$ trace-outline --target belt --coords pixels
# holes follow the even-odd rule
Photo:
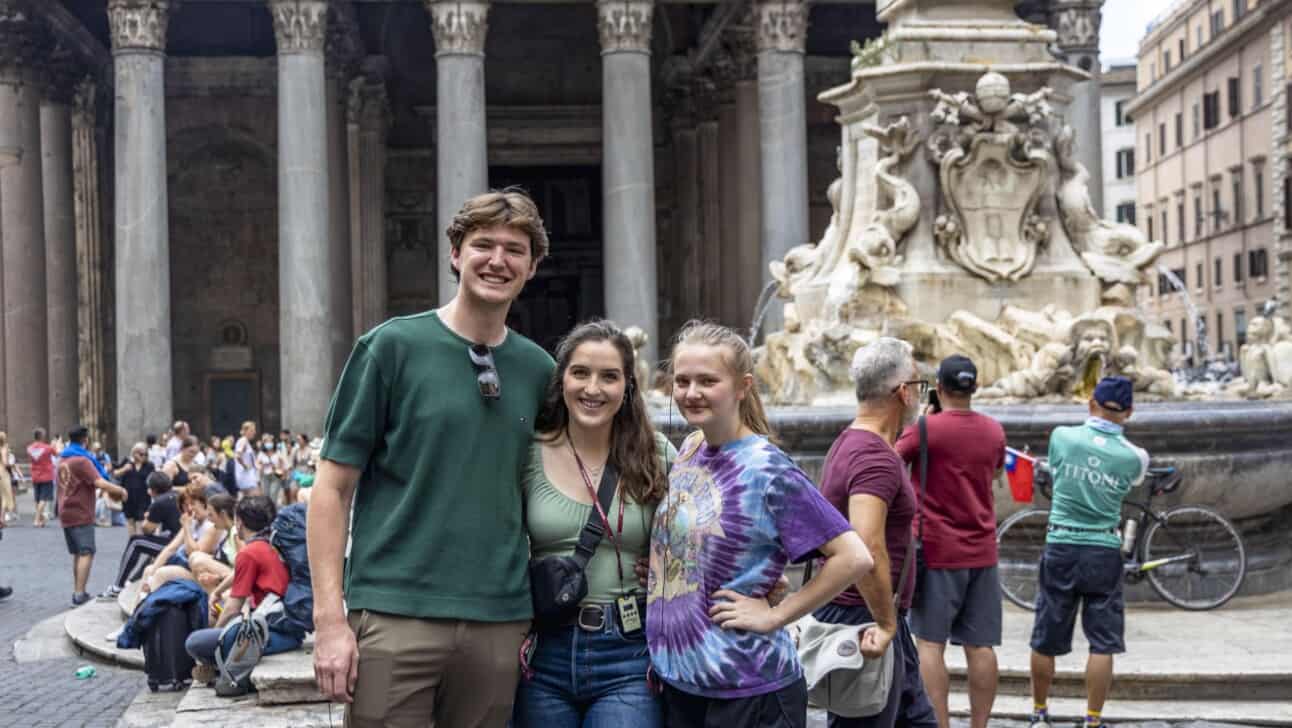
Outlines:
[[[1086,528],[1060,525],[1048,524],[1047,531],[1051,532],[1060,530],[1084,533],[1112,534],[1114,535],[1118,534],[1116,528]]]
[[[619,620],[617,606],[613,603],[592,603],[581,605],[571,618],[560,626],[576,626],[585,632],[602,632],[612,625],[623,627]],[[644,624],[646,612],[646,601],[644,597],[637,597],[638,610]]]

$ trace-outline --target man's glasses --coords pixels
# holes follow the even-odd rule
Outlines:
[[[930,382],[927,380],[908,380],[902,382],[891,390],[891,393],[897,393],[902,386],[916,387],[918,396],[922,397],[926,394],[930,387]]]
[[[480,344],[474,344],[469,347],[468,352],[471,362],[477,373],[477,382],[480,394],[484,399],[499,399],[501,394],[501,386],[499,374],[495,364],[492,352],[488,347]]]

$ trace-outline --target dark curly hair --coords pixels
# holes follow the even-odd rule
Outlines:
[[[660,458],[654,429],[647,410],[640,383],[636,381],[634,351],[628,338],[614,323],[604,320],[593,320],[578,325],[561,340],[556,351],[557,368],[548,386],[535,428],[541,441],[551,442],[566,434],[570,418],[563,394],[563,379],[575,351],[583,343],[609,341],[620,353],[626,383],[625,400],[613,417],[609,461],[618,470],[623,491],[637,504],[657,504],[667,491],[667,474]]]

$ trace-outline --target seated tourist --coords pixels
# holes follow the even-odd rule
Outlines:
[[[215,654],[225,627],[244,612],[244,608],[253,610],[261,606],[270,595],[280,599],[287,590],[289,575],[286,565],[269,541],[270,531],[277,509],[267,496],[247,496],[236,504],[235,530],[244,545],[237,553],[230,586],[222,601],[211,600],[211,618],[215,627],[193,632],[187,639],[185,647],[189,654],[208,669],[195,672],[195,679],[208,682],[214,679],[214,673],[209,668],[215,664]],[[261,654],[270,655],[295,649],[301,645],[303,636],[282,631],[271,625],[268,640]],[[231,649],[236,630],[230,630],[224,638],[226,652]]]
[[[208,593],[210,600],[216,600],[228,589],[232,579],[232,566],[238,547],[238,543],[234,527],[235,499],[224,492],[208,498],[206,511],[208,518],[218,536],[214,551],[209,552],[201,548],[187,553],[187,566],[175,564],[164,564],[159,560],[145,569],[140,593],[149,593],[158,589],[162,584],[179,579],[193,579]]]
[[[126,544],[117,576],[112,585],[98,597],[102,600],[109,601],[116,598],[128,581],[134,580],[145,567],[159,555],[181,529],[181,512],[177,494],[173,492],[171,479],[164,472],[155,471],[148,476],[146,483],[151,501],[139,526],[141,533],[130,537]]]

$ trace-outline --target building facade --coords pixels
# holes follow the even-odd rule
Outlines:
[[[202,433],[231,433],[243,418],[313,434],[321,427],[334,383],[355,337],[390,316],[424,310],[449,299],[454,287],[443,230],[465,198],[492,187],[520,184],[535,196],[551,232],[553,248],[513,311],[512,326],[548,347],[578,320],[601,315],[646,330],[652,360],[686,319],[703,317],[748,327],[772,260],[821,235],[831,214],[825,190],[837,175],[835,110],[814,97],[848,79],[852,44],[880,36],[875,3],[785,0],[534,2],[526,0],[0,0],[0,229],[5,317],[0,356],[0,426],[12,433],[84,422],[121,449],[179,417]],[[1060,34],[1073,58],[1089,65],[1100,0],[1028,0],[1019,11],[1053,25],[1093,10],[1096,20]]]
[[[1102,140],[1103,197],[1106,216],[1120,223],[1137,224],[1137,193],[1135,181],[1135,163],[1136,143],[1135,126],[1125,109],[1136,93],[1135,65],[1112,66],[1103,73],[1101,81],[1100,124]]]
[[[1178,335],[1182,354],[1195,364],[1210,356],[1233,361],[1245,338],[1247,325],[1279,292],[1277,267],[1286,189],[1286,98],[1283,69],[1287,66],[1286,36],[1292,5],[1288,0],[1193,0],[1178,3],[1152,25],[1140,46],[1137,68],[1137,96],[1125,107],[1134,120],[1138,225],[1152,238],[1168,245],[1159,262],[1167,271],[1142,292],[1142,302]]]

